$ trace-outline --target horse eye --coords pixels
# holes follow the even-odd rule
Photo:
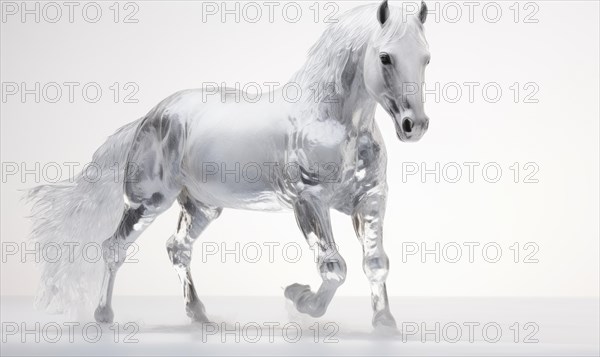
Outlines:
[[[385,53],[381,53],[379,56],[382,63],[382,64],[387,65],[391,64],[391,59],[389,55],[390,54]]]

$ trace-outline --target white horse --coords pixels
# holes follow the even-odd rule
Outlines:
[[[38,304],[65,309],[80,300],[100,299],[94,316],[98,322],[112,322],[111,301],[116,272],[125,260],[125,251],[153,220],[178,200],[182,209],[176,233],[168,240],[167,251],[183,285],[187,314],[195,321],[208,322],[204,307],[196,293],[190,272],[192,246],[205,228],[226,208],[268,211],[293,210],[300,228],[310,246],[318,252],[317,267],[322,279],[322,285],[314,293],[308,285],[292,284],[285,289],[285,297],[291,300],[298,311],[316,317],[324,314],[336,291],[346,278],[346,264],[336,249],[330,222],[330,208],[350,215],[364,254],[363,267],[371,287],[374,326],[395,328],[396,324],[389,308],[385,282],[390,264],[382,246],[382,233],[387,191],[385,147],[373,116],[378,102],[392,118],[400,141],[418,141],[427,130],[429,121],[424,112],[421,90],[407,90],[407,84],[422,84],[430,55],[423,31],[427,8],[423,2],[418,13],[409,16],[399,8],[388,7],[387,0],[379,4],[358,7],[341,16],[338,22],[330,26],[310,51],[307,62],[291,80],[305,90],[300,101],[285,100],[284,94],[276,91],[256,102],[239,102],[231,89],[223,89],[220,95],[209,95],[203,90],[185,90],[168,97],[142,118],[120,129],[94,154],[94,162],[102,169],[100,178],[92,182],[80,174],[73,183],[41,186],[30,191],[33,202],[33,238],[43,243],[96,242],[102,246],[104,260],[99,265],[83,262],[81,244],[74,247],[75,259],[44,263]],[[114,181],[114,163],[119,164],[122,180]],[[243,179],[232,173],[232,168],[245,168]],[[331,91],[313,92],[314,84]]]

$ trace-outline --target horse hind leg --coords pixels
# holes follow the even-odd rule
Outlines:
[[[169,208],[182,190],[181,179],[181,174],[176,163],[181,162],[183,142],[182,126],[164,117],[147,118],[140,126],[130,149],[125,170],[125,178],[124,189],[125,193],[124,212],[117,229],[114,234],[103,243],[102,247],[105,269],[99,304],[94,314],[96,321],[105,323],[112,322],[114,316],[111,305],[114,283],[117,271],[124,262],[127,249],[158,216]]]
[[[111,305],[115,278],[118,270],[123,264],[125,260],[127,248],[131,245],[154,220],[158,216],[169,208],[175,200],[177,195],[173,193],[169,194],[163,191],[163,193],[157,192],[150,194],[140,201],[133,201],[133,196],[127,196],[127,200],[126,207],[119,225],[115,233],[102,244],[102,250],[105,263],[105,271],[101,289],[100,301],[94,315],[96,321],[103,323],[108,323],[112,322],[114,316]]]
[[[111,305],[115,278],[118,270],[124,263],[127,249],[159,215],[168,209],[176,199],[176,194],[164,192],[159,192],[149,193],[143,200],[135,200],[131,195],[127,195],[127,199],[124,212],[116,232],[102,244],[102,252],[105,264],[105,271],[101,289],[100,301],[94,315],[97,322],[106,323],[112,322],[114,316]]]
[[[204,306],[198,297],[195,289],[190,270],[192,250],[193,244],[200,235],[209,224],[220,215],[222,208],[209,207],[193,199],[184,191],[179,198],[179,202],[182,208],[179,220],[177,231],[167,242],[167,251],[170,259],[178,275],[183,287],[183,291],[187,315],[195,322],[208,322],[206,315]]]
[[[100,301],[94,315],[96,321],[102,323],[112,323],[114,316],[112,308],[112,295],[117,271],[121,267],[125,260],[127,249],[152,222],[159,213],[153,207],[142,204],[137,207],[127,207],[125,210],[118,228],[115,233],[102,244],[102,251],[105,264],[105,271],[101,289]]]

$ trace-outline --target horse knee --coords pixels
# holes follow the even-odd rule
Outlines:
[[[389,260],[386,254],[377,256],[367,257],[363,258],[363,269],[369,281],[374,282],[385,282],[389,271]]]
[[[337,283],[339,285],[343,284],[346,278],[347,270],[346,264],[344,260],[339,253],[336,252],[322,261],[319,265],[319,269],[321,276],[324,281],[328,281]]]

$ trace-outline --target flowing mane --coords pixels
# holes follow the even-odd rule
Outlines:
[[[323,93],[323,85],[330,85],[336,90],[335,95],[344,95],[343,75],[348,63],[355,63],[361,58],[368,43],[378,31],[384,31],[378,40],[388,40],[392,37],[400,37],[405,33],[407,21],[403,21],[401,8],[390,7],[390,20],[382,27],[376,18],[377,4],[370,4],[354,8],[341,15],[337,22],[329,25],[309,51],[307,60],[300,70],[293,76],[292,81],[297,83],[304,89],[317,85],[321,86],[318,93],[322,96],[331,92]]]

